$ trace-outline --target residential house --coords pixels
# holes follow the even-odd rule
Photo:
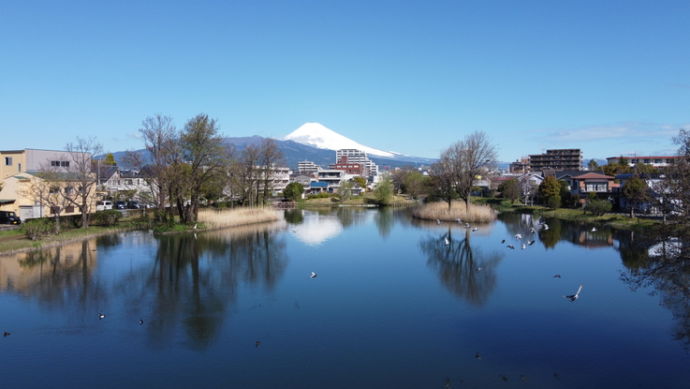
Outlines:
[[[571,188],[571,192],[578,195],[586,195],[590,193],[595,193],[600,195],[607,194],[611,194],[616,186],[614,182],[614,177],[603,174],[590,172],[584,174],[578,175],[571,178],[572,185]]]

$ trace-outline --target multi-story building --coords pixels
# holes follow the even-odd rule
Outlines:
[[[344,171],[335,169],[320,169],[317,173],[317,186],[324,187],[326,192],[335,193],[338,189],[342,181],[346,178]]]
[[[663,167],[671,165],[675,163],[679,159],[683,157],[679,156],[618,156],[616,157],[607,157],[607,163],[609,164],[618,163],[622,161],[630,166],[633,166],[639,163],[647,164],[656,167]]]
[[[535,154],[529,156],[529,169],[532,171],[538,171],[546,169],[563,170],[582,170],[583,156],[581,149],[552,149],[543,154]]]
[[[356,163],[348,161],[348,156],[343,156],[339,158],[335,164],[328,165],[330,169],[342,170],[348,174],[366,177],[365,171],[363,163]]]
[[[55,172],[61,173],[68,172],[74,168],[75,161],[81,161],[85,158],[90,159],[89,153],[82,153],[54,150],[26,149],[22,150],[10,150],[0,151],[0,179],[4,178],[25,172],[33,172],[49,170]]]
[[[379,174],[378,166],[372,161],[368,157],[366,152],[358,149],[341,149],[336,151],[336,164],[342,162],[349,165],[358,164],[362,164],[362,176],[367,178],[369,182],[376,182]]]
[[[319,166],[314,163],[314,162],[304,160],[306,161],[302,161],[298,162],[298,174],[301,175],[311,176],[317,173]]]

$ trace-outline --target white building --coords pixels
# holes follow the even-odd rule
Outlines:
[[[318,172],[319,166],[314,163],[314,162],[304,160],[306,161],[302,161],[298,162],[298,171],[299,175],[302,175],[311,176]]]

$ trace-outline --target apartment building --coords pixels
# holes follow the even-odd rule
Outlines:
[[[583,170],[583,152],[579,149],[551,149],[542,154],[534,154],[529,156],[529,167],[530,171],[540,171],[545,169],[564,170]]]
[[[609,164],[618,163],[622,161],[630,166],[634,166],[639,163],[647,164],[656,167],[665,167],[673,164],[682,157],[678,156],[618,156],[616,157],[607,157],[607,163]]]

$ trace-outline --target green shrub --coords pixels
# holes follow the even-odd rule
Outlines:
[[[330,193],[324,192],[320,192],[322,193],[311,194],[307,196],[307,199],[311,199],[328,198],[334,197],[334,195]]]
[[[553,195],[555,196],[548,197],[546,201],[548,207],[554,209],[559,208],[561,204],[561,199],[559,195]]]
[[[99,211],[94,214],[92,219],[94,224],[105,226],[112,226],[118,223],[121,216],[120,212],[116,210],[105,210],[103,211]]]
[[[599,216],[603,215],[608,212],[610,212],[612,208],[612,204],[607,200],[588,200],[584,208],[585,212],[589,212],[594,215]]]
[[[27,237],[32,240],[36,240],[51,233],[54,228],[53,222],[47,219],[32,219],[23,224],[22,228]]]

